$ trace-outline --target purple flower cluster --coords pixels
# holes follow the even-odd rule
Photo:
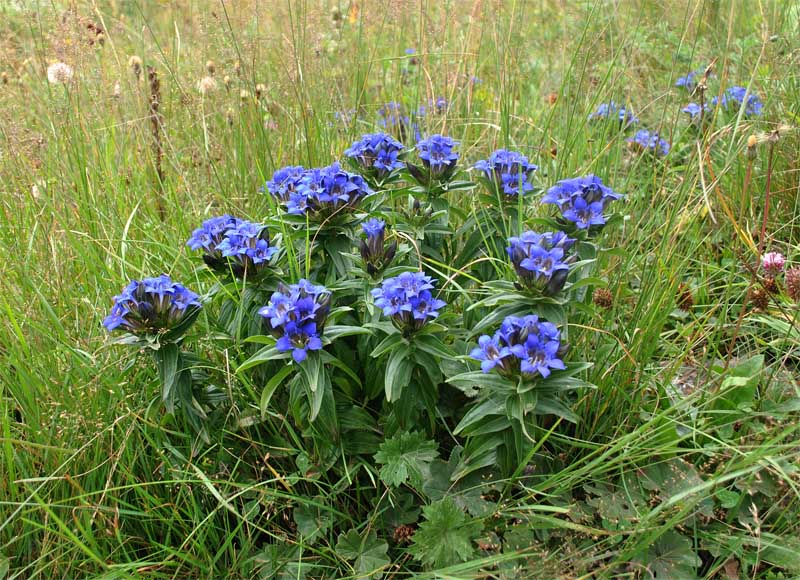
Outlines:
[[[361,226],[367,239],[362,239],[360,245],[360,253],[365,264],[368,273],[372,276],[379,273],[389,265],[395,256],[398,242],[394,241],[385,248],[385,234],[386,224],[383,220],[372,218],[366,222]]]
[[[321,350],[322,346],[321,338],[330,308],[331,294],[324,286],[314,285],[302,278],[298,283],[288,286],[281,284],[278,290],[272,296],[269,303],[257,312],[269,321],[271,332],[277,338],[276,347],[279,352],[291,352],[294,360],[299,363],[306,359],[309,351]]]
[[[578,229],[587,229],[591,226],[601,226],[605,224],[604,211],[610,202],[621,198],[622,196],[603,184],[600,178],[592,175],[558,181],[556,185],[549,189],[542,199],[542,203],[556,204],[561,210],[563,218],[575,224]]]
[[[410,120],[408,116],[404,114],[402,105],[397,102],[391,101],[384,104],[378,111],[379,119],[378,123],[382,127],[389,129],[397,127],[404,131],[410,124]]]
[[[440,309],[447,305],[444,301],[434,298],[431,291],[434,287],[434,280],[422,272],[405,272],[396,277],[385,280],[379,288],[375,288],[371,292],[377,306],[382,309],[385,316],[391,317],[394,324],[405,334],[410,334],[422,328],[425,323],[438,317]]]
[[[345,151],[345,155],[353,159],[361,169],[374,173],[379,176],[383,176],[397,169],[404,168],[404,163],[397,158],[404,148],[401,143],[386,133],[364,134],[361,139],[356,141]]]
[[[533,189],[532,178],[533,172],[539,168],[528,161],[527,157],[517,152],[499,149],[493,152],[487,160],[478,161],[475,165],[475,169],[483,172],[485,176],[507,195],[512,196],[523,195]]]
[[[657,132],[651,132],[645,129],[639,130],[633,137],[627,139],[627,142],[641,151],[646,151],[651,152],[657,155],[663,156],[667,155],[670,149],[670,145],[667,141],[660,137]]]
[[[541,234],[531,231],[525,231],[518,237],[509,237],[507,251],[522,286],[527,289],[537,290],[548,296],[555,295],[563,288],[567,278],[571,257],[566,257],[566,253],[574,244],[576,240],[568,237],[564,232],[546,232]]]
[[[305,173],[305,168],[301,166],[287,166],[276,171],[273,175],[272,179],[266,183],[266,188],[272,196],[279,201],[284,203],[288,202],[291,196],[296,190],[297,186]]]
[[[157,277],[131,281],[121,294],[114,297],[114,303],[109,314],[102,323],[109,332],[118,328],[137,335],[158,333],[172,329],[178,326],[201,307],[198,295],[180,284],[172,281],[170,277],[165,274]]]
[[[460,155],[454,150],[458,143],[449,137],[438,134],[436,134],[417,142],[417,148],[424,167],[428,169],[432,176],[437,177],[450,173],[454,169]]]
[[[213,269],[220,271],[230,270],[237,276],[243,276],[247,273],[253,273],[265,267],[277,250],[269,242],[268,230],[263,224],[255,223],[226,215],[205,220],[200,228],[195,229],[186,244],[193,250],[203,250],[203,261]]]
[[[761,116],[763,109],[763,103],[757,93],[748,93],[746,88],[741,86],[734,86],[727,89],[721,98],[715,97],[712,100],[712,105],[721,105],[723,109],[728,109],[733,105],[737,110],[744,105],[744,114],[747,116]]]
[[[606,103],[601,103],[595,112],[591,113],[588,117],[589,121],[601,119],[616,119],[621,124],[625,126],[638,123],[639,119],[634,115],[630,109],[623,105],[619,105],[612,100]]]
[[[523,317],[510,316],[505,318],[499,330],[495,332],[494,336],[484,335],[479,338],[478,345],[470,354],[471,358],[481,361],[481,368],[485,374],[496,368],[501,375],[508,377],[518,376],[521,372],[523,377],[534,378],[538,375],[545,378],[551,374],[551,369],[564,370],[565,366],[561,358],[564,354],[560,339],[560,333],[553,323],[541,321],[534,314]]]

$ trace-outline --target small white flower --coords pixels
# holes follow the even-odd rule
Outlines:
[[[47,74],[48,81],[52,84],[64,84],[68,83],[72,80],[74,73],[72,67],[65,63],[61,62],[56,62],[48,67]]]
[[[203,96],[216,90],[217,86],[217,82],[213,77],[209,76],[205,76],[198,82],[197,87],[198,90]]]

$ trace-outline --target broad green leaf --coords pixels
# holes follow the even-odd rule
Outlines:
[[[421,433],[413,432],[405,432],[383,442],[375,456],[376,462],[382,466],[380,470],[380,477],[388,486],[397,487],[408,481],[415,487],[421,488],[424,475],[427,471],[429,464],[438,456],[437,445],[434,441],[426,440]]]
[[[288,352],[280,352],[273,346],[266,346],[260,350],[237,368],[236,372],[238,373],[272,360],[287,359],[292,355]]]
[[[353,568],[359,578],[371,578],[378,579],[382,577],[382,570],[390,564],[388,556],[388,544],[378,540],[376,532],[371,530],[363,539],[355,529],[352,529],[345,534],[340,534],[335,548],[338,555],[353,562]]]
[[[483,526],[479,520],[474,520],[462,511],[451,497],[446,497],[423,508],[423,521],[414,535],[410,553],[428,568],[444,567],[467,561],[476,554],[472,543],[481,533]]]
[[[281,368],[266,384],[262,392],[259,406],[262,417],[266,416],[266,412],[273,394],[283,381],[295,368],[291,365],[287,365]]]
[[[405,344],[401,344],[392,350],[386,367],[385,378],[385,392],[387,401],[393,402],[398,400],[403,389],[409,383],[414,367],[414,362],[410,359],[411,351],[409,346]]]

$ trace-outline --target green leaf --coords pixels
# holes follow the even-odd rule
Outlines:
[[[330,513],[324,510],[321,505],[311,504],[302,504],[294,508],[293,513],[293,518],[297,526],[297,531],[310,543],[320,538],[332,525],[332,517]]]
[[[376,532],[371,531],[363,539],[355,529],[352,529],[345,534],[340,534],[335,549],[339,556],[354,562],[353,566],[358,578],[371,578],[378,579],[382,577],[382,570],[390,564],[388,556],[388,543],[378,541]]]
[[[395,333],[387,336],[375,347],[370,356],[374,358],[378,358],[392,349],[403,343],[403,336],[399,333]]]
[[[479,389],[485,388],[505,392],[511,392],[517,387],[515,383],[495,373],[484,373],[481,371],[471,371],[453,376],[446,381],[465,393],[468,396],[475,396]]]
[[[409,345],[403,344],[391,351],[385,373],[385,392],[387,401],[394,402],[399,399],[403,388],[409,384],[415,363],[410,359],[411,351]]]
[[[327,344],[339,338],[348,336],[368,334],[372,334],[372,331],[368,328],[358,326],[336,325],[330,325],[325,327],[323,335],[323,341]]]
[[[481,521],[472,519],[460,509],[452,498],[447,497],[423,508],[423,514],[425,521],[421,523],[413,538],[413,542],[410,551],[414,557],[430,568],[436,568],[448,566],[467,561],[476,554],[472,543],[480,534],[483,527]]]
[[[415,347],[436,357],[447,359],[453,357],[454,353],[449,348],[443,344],[441,340],[434,336],[430,335],[422,335],[415,338],[414,343]]]
[[[156,359],[161,386],[161,391],[162,399],[168,412],[174,413],[175,390],[181,370],[179,367],[180,359],[180,351],[178,346],[173,343],[164,343],[159,350],[154,351],[154,355]]]
[[[380,477],[388,486],[398,487],[409,480],[414,487],[422,488],[424,474],[428,472],[429,465],[438,456],[437,445],[434,441],[426,440],[421,433],[413,432],[405,432],[383,442],[374,457],[377,463],[383,466],[380,470]]]
[[[673,531],[667,531],[664,535],[658,538],[649,548],[645,554],[636,559],[645,566],[653,578],[668,580],[693,580],[697,578],[696,569],[702,562],[693,549],[692,542],[687,538]]]
[[[276,389],[283,381],[295,368],[291,365],[287,365],[280,369],[267,383],[262,391],[259,407],[262,417],[266,416],[266,412],[272,397]]]
[[[273,346],[266,346],[260,350],[237,368],[236,372],[238,373],[272,360],[286,359],[290,357],[290,352],[280,352]]]

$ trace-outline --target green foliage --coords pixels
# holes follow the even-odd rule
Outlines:
[[[451,498],[445,498],[423,508],[423,514],[424,520],[415,534],[411,551],[413,556],[429,567],[444,567],[466,561],[472,557],[475,553],[473,542],[481,532],[483,527],[482,523],[478,520],[473,519],[463,512]]]
[[[353,570],[359,577],[380,579],[383,575],[381,571],[389,565],[390,561],[387,555],[388,543],[377,540],[377,535],[373,530],[363,537],[355,530],[351,530],[345,534],[339,536],[336,546],[337,554],[353,562]]]
[[[426,440],[420,432],[403,432],[383,442],[375,456],[375,461],[382,466],[380,470],[380,477],[388,486],[397,487],[407,482],[417,488],[421,488],[425,478],[429,472],[430,464],[438,455],[437,446],[434,441]]]

